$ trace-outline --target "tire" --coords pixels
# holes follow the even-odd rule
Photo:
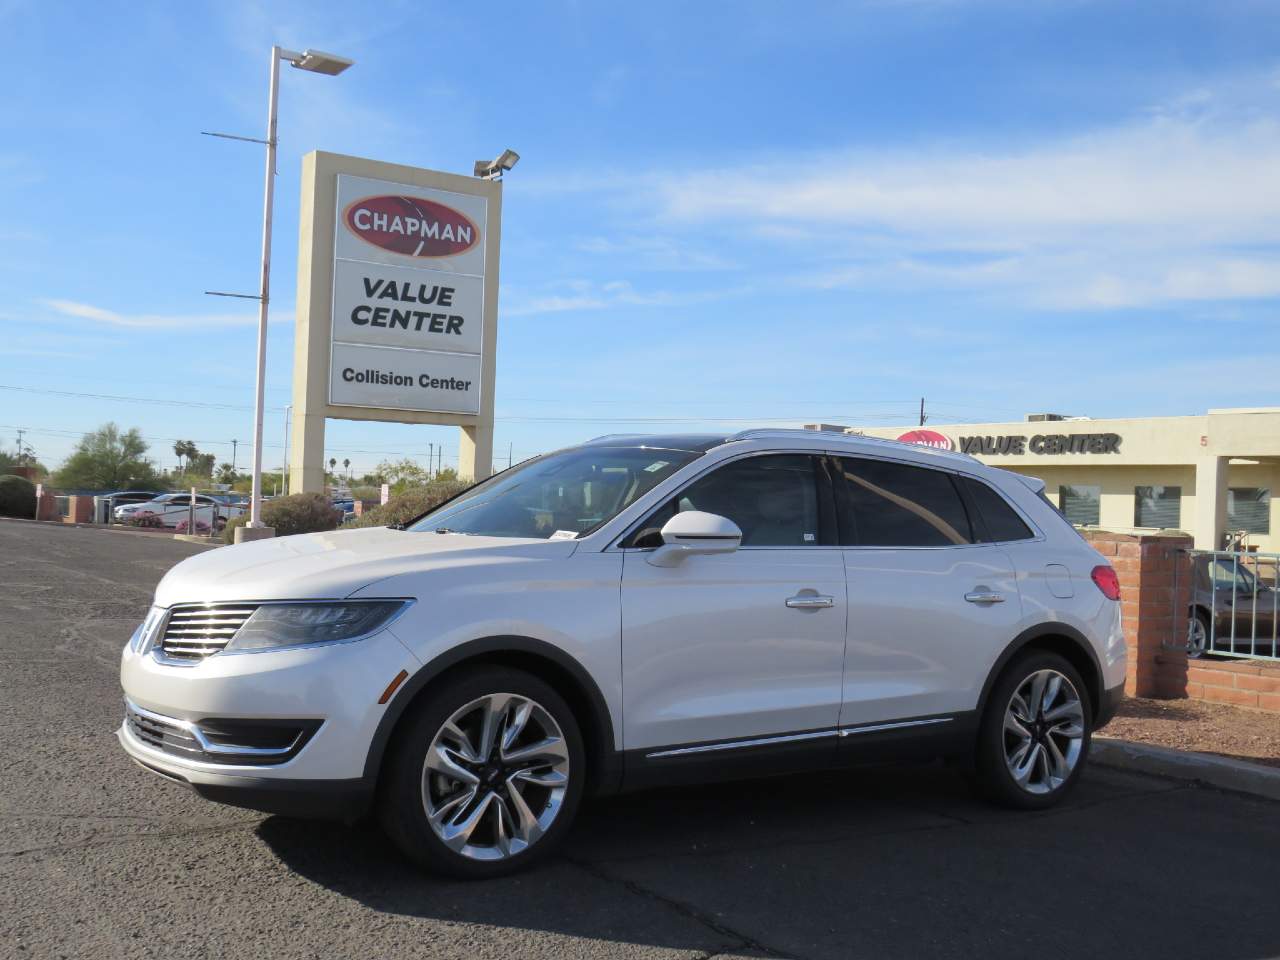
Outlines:
[[[1208,617],[1202,610],[1196,609],[1188,621],[1187,655],[1189,659],[1198,659],[1207,651],[1210,629]]]
[[[521,670],[485,665],[450,674],[446,683],[432,683],[398,726],[380,786],[377,811],[386,834],[405,855],[431,872],[462,879],[487,879],[527,868],[551,854],[567,835],[583,795],[587,775],[584,745],[577,721],[563,698],[547,682]]]
[[[1061,801],[1075,785],[1086,762],[1091,740],[1093,714],[1088,692],[1075,668],[1065,658],[1053,653],[1032,651],[1015,659],[999,677],[990,694],[980,726],[975,758],[979,784],[988,797],[999,804],[1020,809],[1044,809]],[[1031,709],[1038,684],[1041,709]]]

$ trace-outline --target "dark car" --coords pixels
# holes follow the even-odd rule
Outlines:
[[[1188,633],[1188,656],[1198,657],[1205,653],[1220,652],[1248,653],[1254,651],[1272,652],[1276,646],[1280,606],[1280,595],[1275,588],[1260,581],[1253,570],[1232,556],[1195,556],[1193,563],[1192,604]]]

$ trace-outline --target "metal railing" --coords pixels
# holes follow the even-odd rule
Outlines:
[[[1233,550],[1180,550],[1186,560],[1175,565],[1173,599],[1175,605],[1187,604],[1186,615],[1187,630],[1185,637],[1171,637],[1165,644],[1172,648],[1185,648],[1190,657],[1205,655],[1272,660],[1280,660],[1280,590],[1276,579],[1280,567],[1280,554]],[[1174,623],[1182,622],[1181,617],[1175,616]]]

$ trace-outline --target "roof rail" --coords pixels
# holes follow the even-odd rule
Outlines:
[[[891,438],[872,436],[860,433],[809,430],[800,428],[754,428],[741,431],[725,439],[725,443],[755,439],[764,439],[775,436],[790,437],[802,435],[808,438],[836,438],[851,442],[864,442],[912,447],[927,450],[936,455],[978,462],[973,456],[956,450],[944,450],[925,445],[913,444]]]

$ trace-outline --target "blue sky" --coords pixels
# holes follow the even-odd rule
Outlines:
[[[458,172],[510,145],[523,157],[505,185],[495,458],[501,462],[603,433],[828,421],[909,424],[923,395],[934,423],[1010,419],[1041,409],[1097,416],[1173,415],[1280,401],[1280,7],[1268,2],[1091,3],[1068,0],[875,0],[859,3],[442,4],[438,3],[70,3],[0,0],[0,251],[0,446],[11,449],[18,426],[45,462],[57,464],[81,432],[109,419],[140,429],[163,465],[171,465],[173,438],[189,438],[227,460],[236,437],[243,468],[252,428],[254,305],[202,296],[204,289],[255,290],[261,210],[261,148],[199,136],[201,129],[262,136],[269,45],[332,50],[358,62],[338,79],[283,69],[268,387],[267,465],[281,461],[282,408],[289,402],[300,156],[315,148]],[[456,429],[330,421],[329,452],[360,469],[440,443],[456,461]]]

